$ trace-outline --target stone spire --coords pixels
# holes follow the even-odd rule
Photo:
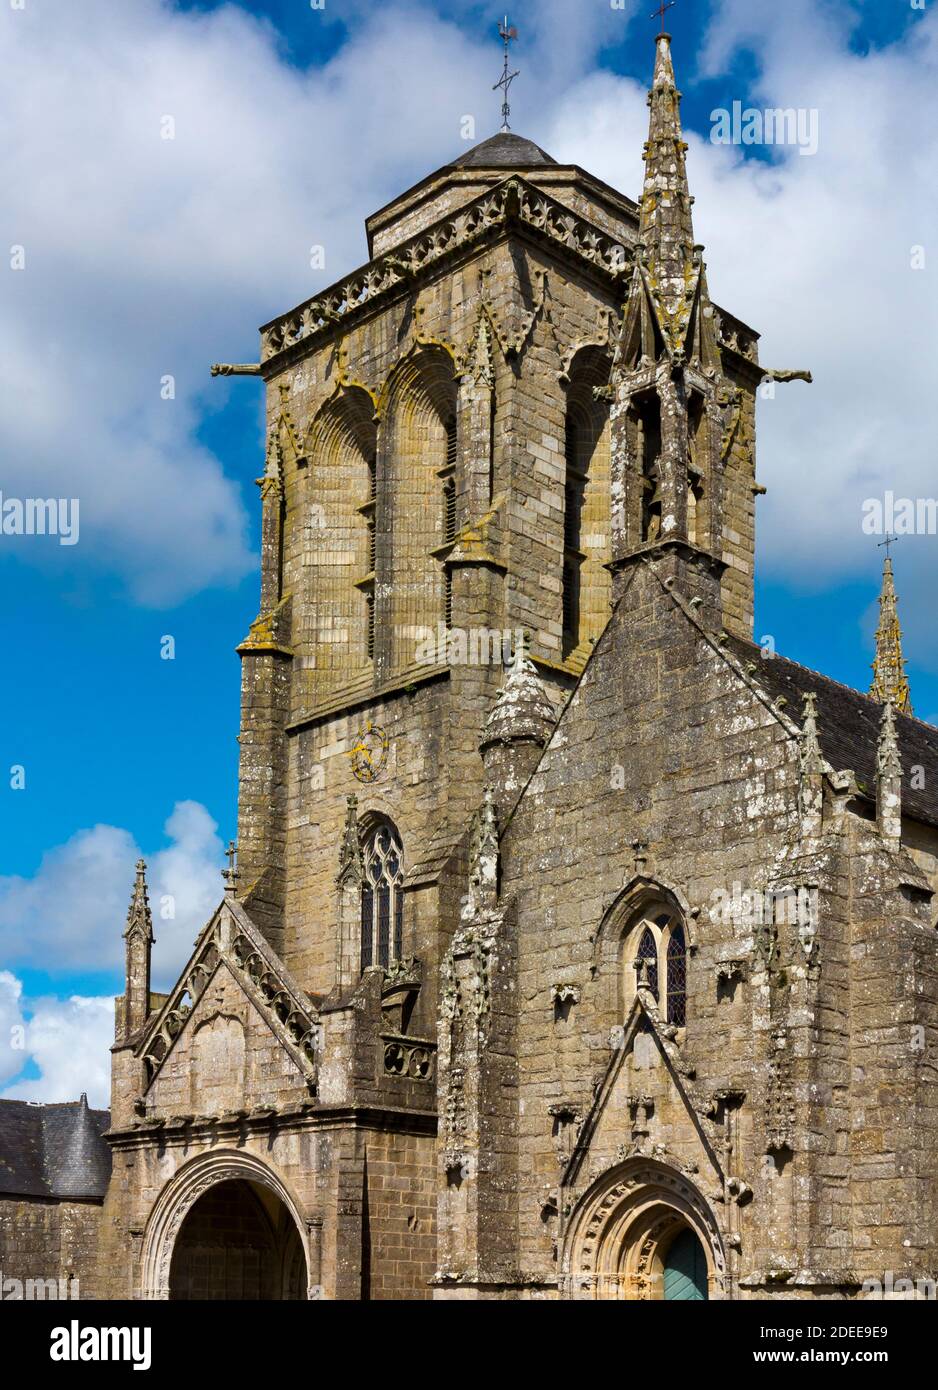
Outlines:
[[[900,756],[893,703],[887,700],[884,706],[877,752],[877,819],[880,831],[889,848],[897,850],[901,843],[902,785],[903,770]]]
[[[897,712],[908,715],[913,714],[902,649],[902,640],[891,559],[887,553],[884,565],[879,624],[876,635],[876,654],[873,666],[873,681],[869,692],[878,702],[891,702]]]
[[[151,950],[154,939],[146,878],[146,864],[142,858],[137,861],[135,881],[127,916],[127,925],[123,935],[126,943],[125,970],[125,991],[123,1011],[123,1031],[125,1037],[130,1036],[145,1022],[149,1014],[150,990]]]
[[[649,291],[657,309],[660,327],[671,348],[676,350],[682,344],[695,293],[695,282],[700,262],[695,248],[690,196],[685,163],[686,144],[683,139],[680,118],[680,95],[676,86],[669,35],[658,35],[653,85],[647,99],[650,110],[649,134],[644,149],[645,173],[640,211],[639,236],[641,262]]]

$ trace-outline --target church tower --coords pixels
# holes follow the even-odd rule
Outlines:
[[[336,871],[348,796],[356,793],[362,837],[388,822],[402,841],[401,951],[437,961],[450,874],[484,785],[479,739],[520,632],[530,633],[530,658],[555,709],[567,698],[608,620],[617,573],[648,546],[665,547],[704,584],[706,599],[735,634],[751,635],[754,527],[754,392],[760,377],[754,332],[712,304],[693,228],[669,39],[658,39],[643,196],[639,206],[575,165],[560,165],[535,144],[506,130],[474,147],[367,219],[370,263],[331,288],[263,327],[259,368],[268,396],[268,456],[262,480],[263,542],[261,610],[241,648],[243,667],[239,841],[242,901],[307,987],[325,994],[346,988],[347,930],[335,927]]]

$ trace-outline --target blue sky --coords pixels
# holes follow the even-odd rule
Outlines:
[[[20,135],[0,157],[6,242],[25,248],[26,273],[9,273],[0,313],[16,359],[0,391],[0,488],[6,496],[78,496],[80,544],[0,536],[0,571],[9,613],[7,676],[0,688],[0,769],[25,768],[24,790],[0,780],[4,827],[0,861],[0,1026],[26,1024],[26,1048],[0,1059],[0,1083],[11,1094],[62,1098],[88,1086],[103,1099],[108,996],[120,988],[120,936],[137,853],[151,860],[154,901],[173,898],[176,917],[157,926],[156,985],[167,985],[220,890],[220,848],[235,829],[239,663],[234,649],[257,611],[258,489],[263,448],[259,383],[208,379],[209,362],[256,360],[257,326],[365,260],[364,215],[460,151],[459,118],[472,112],[480,140],[498,128],[499,5],[328,0],[320,11],[298,0],[237,4],[30,0],[25,11],[3,14],[3,117]],[[859,503],[891,486],[902,496],[934,495],[933,272],[910,271],[910,248],[926,244],[934,222],[936,25],[931,10],[900,0],[681,1],[668,13],[690,145],[689,168],[714,298],[762,330],[766,366],[813,368],[814,386],[787,385],[759,408],[759,474],[770,490],[759,506],[756,638],[769,633],[781,652],[860,688],[867,687],[882,552],[859,529]],[[514,129],[636,195],[654,34],[650,0],[529,0],[510,12],[520,31],[512,103]],[[908,536],[894,550],[913,696],[922,717],[938,717],[938,642],[931,617],[936,537]],[[712,110],[737,102],[818,109],[822,141],[816,158],[764,147],[717,149],[708,141]],[[310,244],[326,245],[326,271],[309,270]],[[175,659],[160,659],[164,637],[174,638]],[[175,137],[158,133],[169,114]]]

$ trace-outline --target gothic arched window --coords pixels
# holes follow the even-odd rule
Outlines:
[[[639,978],[644,963],[645,969],[645,975],[650,991],[658,999],[658,945],[655,935],[650,927],[646,927],[640,938],[636,960],[636,978]]]
[[[660,1015],[666,1022],[677,1027],[686,1025],[687,973],[687,944],[684,925],[676,912],[660,909],[644,912],[634,918],[623,939],[623,966],[624,1007],[627,1013],[639,985],[643,981],[657,1003]]]
[[[686,1018],[686,946],[683,928],[678,924],[671,929],[667,945],[666,990],[668,1022],[677,1026],[684,1026]]]
[[[370,833],[363,846],[363,875],[361,898],[361,971],[375,965],[386,968],[390,962],[401,958],[403,927],[403,857],[401,841],[397,831],[388,823],[382,822]]]

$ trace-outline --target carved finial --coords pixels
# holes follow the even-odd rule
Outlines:
[[[127,916],[127,926],[123,934],[126,939],[136,930],[142,932],[144,940],[153,943],[152,918],[149,903],[146,879],[146,863],[141,857],[136,864],[135,880]]]
[[[895,719],[895,707],[890,699],[884,705],[877,751],[877,771],[882,776],[897,777],[901,778],[903,773]]]
[[[267,497],[268,492],[274,490],[278,495],[282,495],[283,454],[279,436],[279,430],[273,430],[270,436],[265,462],[264,475],[256,480],[263,498]]]
[[[899,621],[892,563],[888,548],[897,538],[888,536],[881,544],[886,547],[880,603],[880,614],[876,637],[876,654],[873,666],[873,679],[870,692],[874,699],[883,702],[891,701],[897,712],[909,715],[913,713],[902,648],[902,635]]]
[[[801,769],[803,773],[822,773],[825,769],[825,763],[819,743],[817,721],[817,699],[816,692],[805,692],[803,710],[803,725],[800,743]]]
[[[360,882],[363,874],[363,863],[357,814],[357,797],[353,794],[348,794],[346,816],[339,856],[339,865],[337,881],[341,882],[350,877],[356,882]]]
[[[497,815],[491,790],[486,788],[482,805],[474,820],[470,843],[469,890],[462,912],[463,920],[471,920],[479,911],[493,908],[497,902],[499,854]]]
[[[237,866],[237,847],[234,841],[230,840],[225,855],[228,861],[228,867],[222,871],[222,876],[225,882],[225,894],[232,897],[235,893],[239,872]]]
[[[490,322],[484,308],[480,308],[472,340],[467,357],[467,365],[468,375],[475,384],[485,386],[490,388],[494,387],[494,364],[492,350],[492,331]]]
[[[799,740],[800,770],[800,780],[799,793],[803,835],[810,836],[820,834],[823,823],[824,791],[824,773],[830,771],[821,751],[817,723],[817,698],[814,691],[804,693],[803,725]]]

